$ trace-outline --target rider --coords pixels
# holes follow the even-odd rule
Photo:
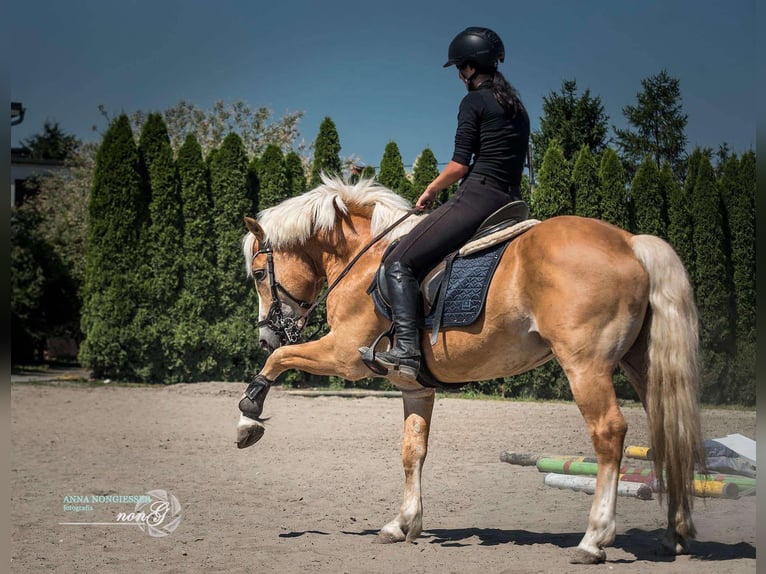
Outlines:
[[[417,321],[419,289],[418,279],[448,254],[460,248],[474,233],[483,220],[510,201],[519,200],[521,177],[527,153],[530,127],[528,115],[516,91],[497,69],[498,62],[503,62],[505,55],[504,45],[498,35],[490,29],[470,26],[457,35],[449,45],[447,67],[455,65],[460,78],[469,91],[460,103],[453,158],[439,175],[429,184],[416,203],[416,209],[425,209],[431,206],[437,194],[462,178],[461,184],[452,198],[436,209],[400,241],[387,257],[385,276],[391,305],[396,339],[391,351],[375,353],[375,358],[382,367],[399,371],[402,378],[416,380],[420,365],[420,334]]]

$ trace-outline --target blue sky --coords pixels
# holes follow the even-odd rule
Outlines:
[[[63,130],[86,140],[98,139],[90,126],[106,127],[96,107],[102,103],[111,115],[139,110],[160,112],[184,99],[206,109],[217,100],[244,100],[253,107],[268,106],[278,117],[288,111],[304,111],[299,130],[306,145],[314,140],[323,117],[330,116],[338,128],[344,157],[354,155],[367,165],[378,165],[387,142],[396,141],[407,165],[426,147],[431,147],[440,163],[450,160],[459,101],[466,92],[453,69],[442,69],[450,40],[469,25],[491,26],[504,40],[508,57],[500,69],[519,91],[529,111],[533,129],[538,129],[543,97],[560,88],[563,79],[576,79],[579,88],[601,98],[611,125],[624,126],[622,107],[635,103],[642,79],[664,70],[680,80],[689,144],[716,148],[725,141],[738,154],[755,148],[756,102],[756,33],[755,0],[710,1],[706,0],[596,0],[572,1],[452,0],[354,2],[185,0],[57,1],[13,2],[9,24],[13,54],[10,67],[11,98],[28,108],[24,123],[11,129],[11,145],[41,130],[46,119],[57,121]]]

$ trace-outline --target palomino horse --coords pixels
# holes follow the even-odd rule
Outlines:
[[[442,329],[434,346],[424,344],[424,360],[436,379],[446,383],[484,380],[523,373],[555,357],[565,372],[574,397],[588,427],[598,461],[597,485],[586,531],[571,561],[592,564],[606,560],[604,548],[614,541],[617,483],[627,425],[616,400],[612,377],[618,363],[623,366],[647,413],[656,470],[667,500],[668,529],[663,544],[672,553],[688,553],[688,540],[696,534],[691,516],[694,464],[701,462],[701,432],[697,391],[698,369],[698,325],[693,295],[685,269],[673,249],[658,237],[632,234],[601,221],[570,216],[547,219],[511,242],[501,258],[488,293],[486,305],[477,322],[469,327]],[[259,418],[269,385],[289,368],[354,380],[374,375],[362,361],[357,348],[368,345],[389,323],[377,314],[367,290],[387,244],[413,227],[420,215],[412,215],[361,256],[349,270],[346,265],[378,234],[407,212],[409,204],[391,191],[364,179],[354,186],[326,177],[322,186],[266,210],[256,219],[245,218],[248,231],[243,243],[247,272],[253,277],[259,298],[260,342],[271,354],[241,402],[237,444],[243,449],[260,439],[264,428]],[[386,542],[413,540],[422,532],[421,473],[426,454],[435,390],[399,380],[392,374],[389,380],[402,391],[404,406],[403,464],[405,473],[404,499],[398,515],[380,530],[379,539]],[[296,335],[305,319],[305,309],[318,299],[324,281],[334,286],[326,300],[328,335],[304,343]]]

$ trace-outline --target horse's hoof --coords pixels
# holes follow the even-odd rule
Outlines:
[[[388,530],[382,529],[378,534],[376,538],[375,542],[381,544],[390,544],[400,542],[405,540],[405,535],[400,529],[396,529],[399,531],[392,530]]]
[[[661,547],[663,554],[671,556],[682,555],[686,555],[690,554],[690,547],[688,542],[686,539],[673,537],[664,537],[661,543]]]
[[[265,432],[265,428],[263,424],[258,421],[240,414],[240,419],[237,428],[237,446],[241,449],[251,446],[258,442],[263,436]]]
[[[595,554],[578,547],[574,551],[569,563],[576,564],[597,564],[605,562],[606,558],[606,554],[603,549],[599,549],[599,553]]]

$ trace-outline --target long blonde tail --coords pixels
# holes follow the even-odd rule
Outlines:
[[[704,469],[698,390],[700,374],[699,355],[698,314],[690,281],[681,260],[669,244],[656,236],[640,235],[632,238],[633,251],[649,274],[650,282],[649,307],[647,319],[650,323],[648,342],[646,408],[654,457],[655,473],[659,482],[661,501],[663,492],[667,493],[669,525],[674,525],[679,535],[692,538],[696,535],[691,516],[692,498],[695,464]]]

